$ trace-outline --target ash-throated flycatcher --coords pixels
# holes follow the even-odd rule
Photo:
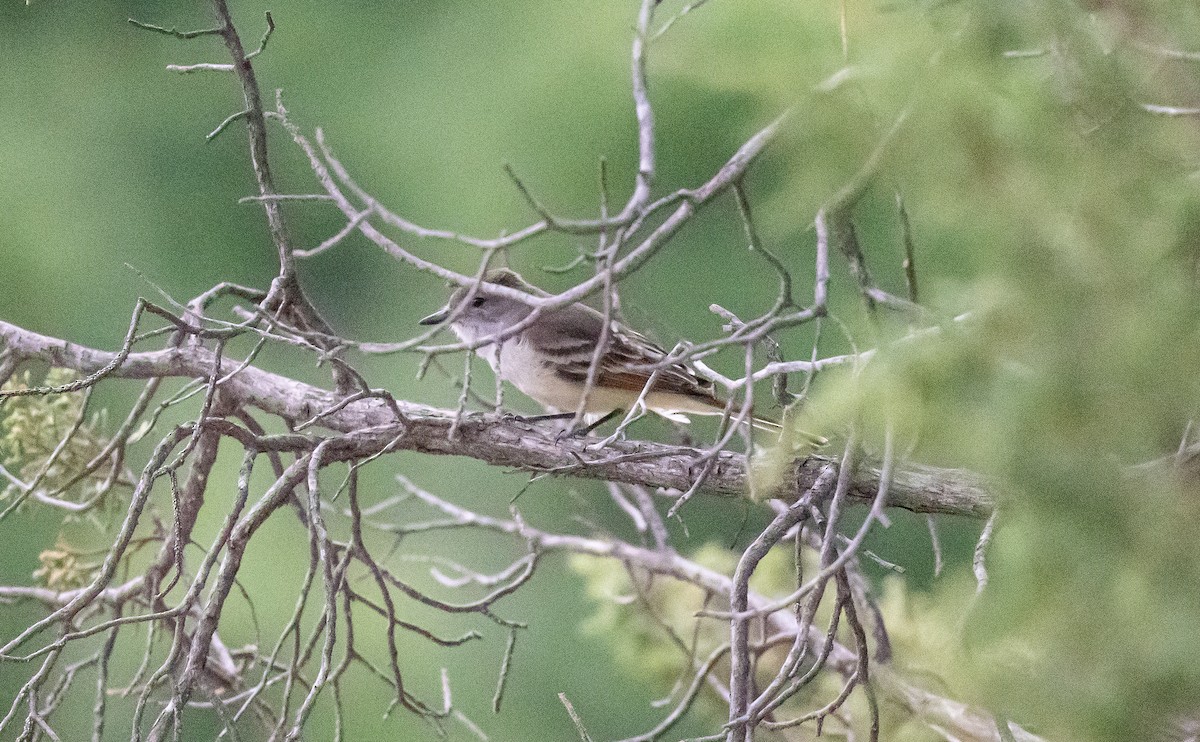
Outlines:
[[[607,344],[599,360],[593,387],[586,386],[595,350],[603,338],[604,316],[599,311],[578,302],[541,313],[527,328],[498,343],[493,342],[477,348],[498,376],[553,412],[575,412],[586,393],[584,412],[604,416],[633,407],[654,375],[653,383],[643,400],[646,408],[675,422],[689,422],[686,414],[723,415],[727,403],[716,395],[713,382],[699,374],[692,366],[681,362],[663,364],[666,352],[647,338],[616,321],[611,321]],[[449,320],[451,329],[463,342],[472,343],[501,334],[529,316],[534,308],[516,299],[478,292],[466,303],[471,287],[458,287],[443,308],[419,321],[424,325],[438,325]],[[540,296],[546,295],[510,269],[499,269],[488,272],[483,281]],[[751,423],[764,430],[779,431],[779,424],[754,416]],[[821,436],[802,434],[813,443],[826,443]]]

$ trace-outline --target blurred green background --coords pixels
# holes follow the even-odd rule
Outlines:
[[[909,113],[854,214],[870,267],[881,286],[903,295],[902,236],[893,198],[902,192],[912,220],[922,301],[941,319],[970,310],[971,320],[883,355],[857,382],[838,374],[818,379],[810,418],[833,436],[861,417],[874,445],[889,414],[920,460],[986,472],[1006,498],[988,590],[960,632],[978,523],[942,521],[948,573],[935,581],[924,520],[901,514],[869,546],[909,571],[886,588],[899,665],[946,694],[996,710],[1058,740],[1134,740],[1174,711],[1200,707],[1200,515],[1194,486],[1126,476],[1128,465],[1174,451],[1196,406],[1200,132],[1193,117],[1151,116],[1140,103],[1192,106],[1200,102],[1200,68],[1153,50],[1200,48],[1200,19],[1191,3],[846,3],[847,61],[839,30],[839,2],[714,2],[686,16],[652,46],[649,67],[659,146],[659,192],[699,185],[751,134],[792,104],[796,115],[747,180],[763,240],[791,268],[802,298],[812,278],[814,212],[856,174],[903,110]],[[165,64],[227,61],[217,39],[182,41],[133,29],[125,18],[183,29],[212,25],[204,4],[39,1],[0,4],[0,319],[102,349],[118,347],[136,297],[162,289],[181,301],[223,280],[266,287],[276,268],[260,209],[236,200],[255,191],[239,124],[208,144],[203,137],[241,104],[230,75],[166,73]],[[360,184],[395,211],[421,224],[491,237],[535,219],[502,170],[507,162],[554,213],[585,218],[598,211],[597,161],[607,158],[614,204],[628,197],[637,160],[628,64],[635,3],[473,2],[289,3],[234,2],[244,41],[253,47],[271,10],[279,28],[256,65],[266,98],[279,88],[296,124],[321,128]],[[404,638],[405,679],[427,700],[439,697],[438,667],[448,666],[456,702],[495,739],[571,739],[574,733],[554,694],[565,691],[598,740],[642,732],[662,715],[647,702],[668,693],[672,679],[649,675],[612,649],[623,637],[579,628],[595,608],[582,578],[552,557],[531,584],[501,605],[503,616],[531,623],[519,640],[503,714],[488,710],[505,636],[489,624],[413,611],[446,636],[477,628],[485,640],[453,651]],[[713,302],[749,318],[769,308],[777,285],[769,265],[747,253],[735,204],[727,196],[706,209],[642,271],[621,284],[627,318],[667,344],[719,335]],[[445,290],[355,236],[300,269],[315,306],[348,338],[384,342],[407,338]],[[256,600],[262,640],[239,602],[221,626],[227,643],[270,642],[290,610],[308,552],[305,531],[281,512],[249,553],[241,580]],[[527,480],[474,463],[401,454],[367,470],[365,495],[375,501],[395,493],[394,472],[478,510],[501,514]],[[527,519],[546,528],[588,532],[588,522],[627,536],[630,532],[599,485],[552,479],[534,484],[518,501]],[[23,584],[60,531],[54,515],[33,508],[0,525],[0,581]],[[766,517],[758,507],[701,498],[683,511],[689,532],[680,548],[743,544]],[[435,738],[430,727],[399,712],[380,722],[388,693],[364,672],[351,675],[347,737]],[[842,262],[835,258],[833,310],[843,325],[826,331],[821,351],[832,354],[906,332],[905,321],[868,322]],[[457,395],[438,373],[416,382],[416,357],[360,358],[367,379],[407,399],[449,406]],[[595,246],[584,238],[552,236],[511,251],[510,263],[546,289],[562,289],[588,274],[541,272]],[[476,538],[448,545],[417,538],[402,543],[400,553],[447,551],[486,572],[520,555],[514,543]],[[308,203],[285,206],[297,247],[313,247],[343,226],[333,207]],[[276,127],[270,149],[281,191],[318,191],[303,158]],[[424,256],[465,272],[477,265],[473,248],[401,239]],[[203,528],[216,529],[239,464],[232,455],[214,478]],[[312,381],[324,378],[307,357],[272,351],[265,365]],[[119,420],[137,385],[111,381],[101,395]],[[11,636],[37,612],[24,605],[0,610],[0,635]],[[703,707],[672,734],[711,733],[719,720]],[[812,336],[805,329],[780,337],[792,357],[806,357]],[[327,703],[314,716],[312,738],[327,737],[334,721]],[[9,697],[23,679],[4,667],[0,697]],[[90,724],[89,698],[72,708],[81,734]],[[141,650],[137,631],[122,637],[131,659]],[[412,505],[394,517],[421,520],[430,514]],[[683,6],[668,0],[657,11],[664,20]],[[641,434],[670,438],[671,431],[648,424]],[[712,364],[733,373],[737,354]],[[99,538],[74,525],[71,539]]]

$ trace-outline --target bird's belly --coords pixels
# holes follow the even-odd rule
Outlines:
[[[545,364],[541,355],[534,352],[528,343],[512,340],[505,343],[499,355],[499,375],[523,393],[553,411],[572,412],[577,409],[583,388],[582,384],[569,381],[557,375],[552,367]],[[593,388],[588,395],[585,412],[606,412],[625,406],[627,394],[600,388]],[[498,370],[493,362],[493,370]]]

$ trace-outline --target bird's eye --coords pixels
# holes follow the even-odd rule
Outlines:
[[[485,297],[476,297],[472,302],[472,306],[477,308],[483,305],[485,301]]]

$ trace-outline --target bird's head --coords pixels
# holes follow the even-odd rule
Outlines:
[[[449,321],[451,327],[460,338],[467,342],[472,342],[480,338],[498,334],[526,318],[533,308],[515,298],[489,293],[488,287],[494,285],[518,290],[533,295],[543,294],[515,272],[505,268],[490,270],[479,285],[460,286],[454,290],[446,304],[436,312],[420,320],[421,325],[437,325]]]

